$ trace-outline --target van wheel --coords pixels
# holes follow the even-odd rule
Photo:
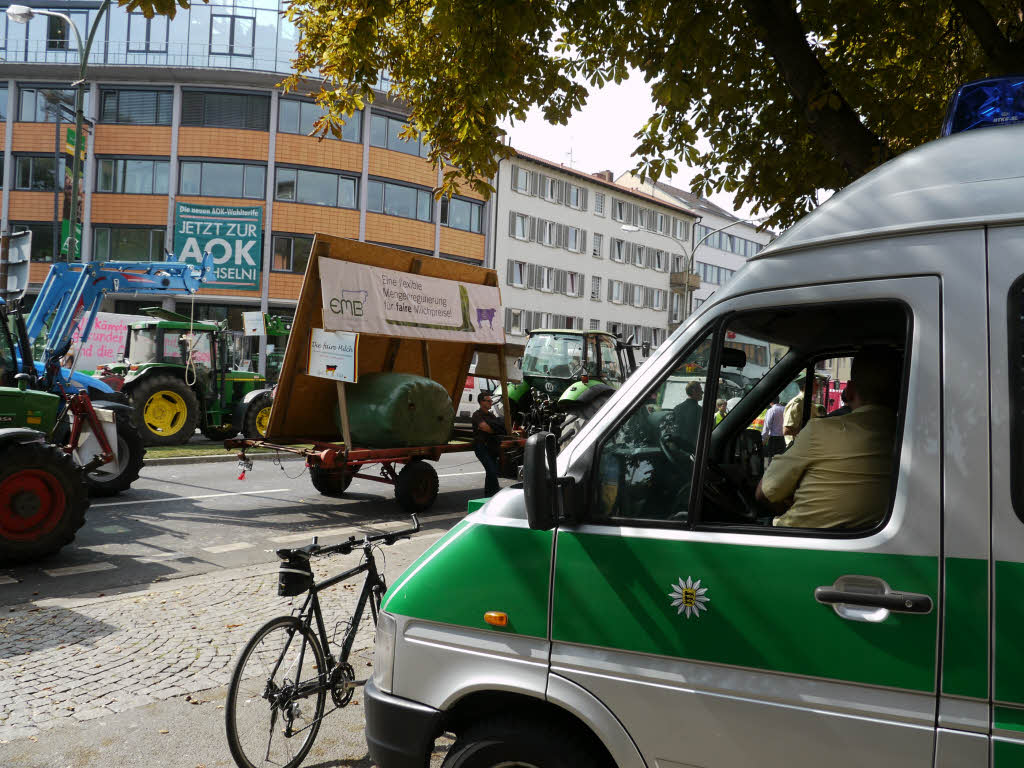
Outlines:
[[[586,743],[575,734],[538,721],[510,720],[503,719],[485,722],[469,728],[457,738],[442,764],[442,768],[504,768],[511,765],[520,768],[578,768],[582,766],[603,766],[607,761],[596,756]]]

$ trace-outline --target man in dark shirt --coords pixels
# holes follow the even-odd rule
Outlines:
[[[493,398],[488,394],[481,394],[478,401],[481,408],[474,412],[471,418],[474,430],[474,451],[484,468],[485,472],[485,483],[484,496],[490,497],[499,491],[498,473],[499,469],[497,460],[500,437],[505,431],[503,421],[490,413]]]

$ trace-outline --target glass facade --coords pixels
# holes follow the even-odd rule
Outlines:
[[[210,4],[196,3],[190,8],[178,8],[174,20],[159,16],[148,20],[140,13],[131,13],[114,4],[100,22],[90,54],[90,66],[131,66],[225,68],[290,74],[298,36],[296,29],[282,14],[286,3],[275,0],[214,0]],[[6,27],[4,59],[8,62],[78,64],[78,52],[63,23],[51,17],[36,16],[27,24],[16,24],[3,18],[0,24]],[[52,8],[72,15],[81,35],[85,36],[96,18],[96,10],[70,9],[78,3],[52,3]]]

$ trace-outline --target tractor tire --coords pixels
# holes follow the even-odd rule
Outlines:
[[[309,469],[312,483],[315,489],[324,496],[341,496],[351,483],[352,477],[342,469],[326,469],[312,465]]]
[[[254,398],[248,407],[245,418],[244,433],[245,437],[252,439],[263,439],[267,437],[267,429],[269,425],[270,414],[274,399],[270,393],[263,393]]]
[[[201,429],[202,435],[211,441],[218,442],[235,437],[238,431],[230,424],[223,426],[208,426]]]
[[[199,402],[193,391],[180,379],[166,375],[154,375],[132,388],[131,398],[135,413],[135,420],[145,445],[173,445],[185,443],[194,436],[196,425],[199,419]]]
[[[395,486],[395,496],[400,506],[409,514],[422,512],[430,508],[434,502],[438,493],[439,483],[437,474],[433,467],[422,459],[417,459],[410,462],[399,472]]]
[[[117,473],[108,473],[97,470],[84,476],[84,481],[90,496],[112,496],[128,489],[139,476],[146,451],[141,436],[132,416],[126,412],[120,411],[116,413],[118,469]],[[55,443],[62,445],[68,441],[70,434],[70,423],[64,419],[54,431],[53,438]],[[102,406],[102,402],[97,402],[96,406]]]
[[[54,554],[73,540],[78,529],[82,527],[89,502],[81,470],[75,466],[71,457],[55,445],[40,442],[9,444],[0,449],[0,564],[6,565],[31,561]]]

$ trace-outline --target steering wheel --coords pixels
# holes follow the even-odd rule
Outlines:
[[[657,426],[658,432],[658,445],[664,455],[672,465],[679,466],[688,461],[692,467],[695,463],[695,454],[682,445],[676,432],[675,414],[670,412],[661,419]]]

